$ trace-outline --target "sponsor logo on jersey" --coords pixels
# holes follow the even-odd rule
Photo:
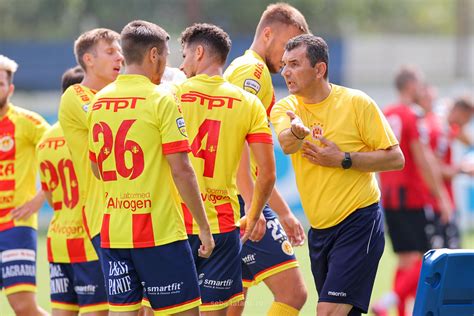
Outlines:
[[[115,97],[113,98],[100,98],[94,103],[92,107],[92,112],[100,109],[107,110],[113,110],[113,112],[117,112],[121,110],[129,108],[134,110],[139,100],[145,100],[145,98],[139,97]]]
[[[243,86],[244,90],[245,90],[251,93],[256,94],[260,91],[261,87],[261,86],[256,80],[252,79],[246,79],[244,82]]]
[[[14,141],[13,137],[9,135],[6,135],[0,138],[0,151],[5,152],[7,152],[13,149],[14,145]]]
[[[177,119],[176,120],[176,124],[178,128],[178,129],[183,136],[188,137],[186,132],[186,128],[184,119],[185,118],[181,117]]]
[[[61,147],[65,146],[66,143],[64,137],[56,137],[52,138],[48,138],[39,145],[38,147],[40,150],[46,148],[52,149],[55,150]]]
[[[211,110],[214,108],[219,108],[225,106],[229,109],[232,109],[233,105],[235,101],[242,101],[239,99],[227,96],[213,96],[205,94],[200,92],[194,91],[190,91],[181,96],[181,102],[184,103],[199,102],[200,105],[206,105],[209,110]]]

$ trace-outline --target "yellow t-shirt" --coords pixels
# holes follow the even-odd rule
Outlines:
[[[88,128],[86,118],[87,110],[96,91],[79,84],[76,84],[69,87],[62,96],[58,115],[60,124],[63,130],[64,136],[67,142],[77,174],[79,182],[80,194],[80,203],[83,209],[85,219],[84,226],[90,238],[95,237],[100,231],[102,217],[101,206],[103,205],[104,197],[103,187],[100,181],[95,178],[90,167],[90,162],[88,158]]]
[[[49,262],[64,263],[71,263],[84,262],[98,260],[97,255],[83,225],[83,220],[81,212],[82,206],[79,199],[79,189],[77,175],[60,125],[56,122],[43,136],[37,148],[38,161],[39,165],[41,182],[43,190],[51,192],[54,214],[49,226],[47,237],[47,250]]]
[[[363,92],[339,86],[333,84],[330,94],[325,100],[316,104],[306,104],[298,97],[291,95],[277,102],[272,110],[271,119],[277,134],[290,127],[290,120],[286,113],[289,109],[300,117],[305,125],[311,129],[312,134],[306,137],[307,141],[321,145],[314,137],[320,135],[333,142],[344,152],[365,152],[386,149],[398,143],[387,121],[374,101]],[[364,207],[379,201],[380,193],[374,173],[348,169],[323,167],[311,163],[298,152],[291,155],[297,184],[305,214],[313,228],[326,228],[335,226],[357,209]]]
[[[225,80],[255,95],[260,99],[266,110],[267,116],[269,116],[275,101],[274,89],[272,84],[272,80],[270,72],[262,57],[252,50],[248,49],[244,54],[233,61],[226,70],[224,74]],[[257,170],[255,160],[252,153],[250,163],[253,178],[255,182]]]
[[[24,220],[12,220],[10,213],[12,210],[30,200],[35,196],[37,190],[35,181],[37,173],[35,148],[45,131],[49,128],[49,124],[39,115],[33,112],[8,104],[8,109],[6,114],[0,118],[0,232],[18,226],[25,226],[37,229],[37,213]]]
[[[240,217],[240,209],[237,196],[236,175],[241,156],[242,148],[245,142],[272,143],[272,137],[265,111],[259,99],[253,95],[227,82],[221,76],[211,76],[202,74],[187,80],[177,88],[177,96],[180,101],[191,144],[190,158],[197,176],[202,197],[206,210],[212,233],[224,233],[234,230]],[[198,234],[199,230],[189,211],[182,203],[186,227],[188,234]]]
[[[89,140],[90,158],[97,163],[103,182],[106,199],[101,209],[105,211],[102,223],[101,236],[101,246],[107,248],[138,248],[158,246],[187,238],[181,211],[179,195],[174,183],[169,165],[164,155],[182,152],[190,152],[183,119],[178,104],[172,94],[155,85],[146,77],[139,75],[119,75],[117,80],[97,93],[89,110],[87,119],[90,130]]]

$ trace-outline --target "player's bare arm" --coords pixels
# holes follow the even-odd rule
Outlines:
[[[300,221],[296,217],[292,212],[289,206],[283,198],[278,190],[276,186],[275,186],[271,194],[268,202],[269,206],[273,209],[278,216],[278,218],[285,231],[292,246],[303,246],[305,239],[305,233]]]
[[[252,201],[252,197],[254,190],[254,185],[251,173],[250,158],[250,154],[249,147],[246,142],[243,147],[242,155],[237,173],[237,186],[241,195],[244,200],[245,206],[245,213],[247,214]],[[255,228],[249,238],[252,241],[258,241],[262,239],[265,233],[266,229],[266,222],[265,217],[261,214]],[[241,229],[244,229],[243,225]]]
[[[194,219],[198,225],[200,230],[199,236],[202,244],[199,251],[199,255],[206,258],[210,256],[215,246],[213,238],[211,233],[209,224],[201,197],[195,173],[189,161],[187,153],[180,152],[178,153],[166,155],[166,158],[171,168],[173,179],[182,198],[188,208],[192,214]]]
[[[13,219],[17,220],[24,219],[28,219],[28,218],[39,210],[43,204],[45,200],[45,196],[43,191],[41,190],[37,192],[37,194],[32,199],[19,207],[11,211],[11,215]]]
[[[404,157],[398,145],[394,145],[384,150],[377,150],[369,152],[350,152],[352,163],[351,169],[367,172],[378,172],[392,170],[399,170],[403,168],[404,164]],[[340,168],[341,166],[341,162],[344,158],[345,154],[336,144],[323,137],[319,137],[320,145],[305,141],[303,145],[303,157],[307,158],[312,163],[322,166]]]
[[[421,174],[432,193],[439,202],[441,213],[441,218],[443,222],[448,222],[453,211],[448,194],[442,182],[442,175],[435,156],[432,151],[428,146],[424,145],[418,141],[413,141],[410,145],[410,149],[413,154],[415,162],[421,173]]]
[[[251,143],[250,148],[254,156],[259,172],[256,179],[254,193],[252,197],[252,200],[248,214],[246,216],[246,224],[245,233],[242,239],[243,243],[247,240],[255,227],[264,206],[268,200],[273,189],[276,180],[275,161],[273,151],[273,145],[264,143]]]

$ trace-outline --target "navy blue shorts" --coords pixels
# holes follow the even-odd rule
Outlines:
[[[6,295],[25,291],[32,292],[36,292],[36,260],[37,238],[37,231],[31,227],[19,226],[0,232],[0,268],[1,272],[0,283],[0,289],[4,287]]]
[[[244,287],[249,287],[258,283],[271,276],[288,269],[298,267],[299,265],[294,254],[293,248],[288,240],[288,238],[276,215],[267,204],[262,211],[266,220],[266,231],[264,236],[259,242],[254,242],[249,240],[242,246],[242,277]],[[241,216],[245,216],[245,206],[243,200],[239,194],[239,202],[241,210]]]
[[[99,258],[99,260],[102,254],[101,242],[100,234],[98,234],[92,238],[91,241],[94,248]]]
[[[215,243],[215,247],[210,257],[206,259],[198,256],[198,250],[201,243],[200,242],[198,235],[189,235],[189,240],[196,265],[201,293],[202,304],[199,309],[204,312],[223,309],[236,302],[243,300],[242,276],[241,265],[241,256],[240,229],[235,230],[227,233],[213,234]]]
[[[372,290],[379,262],[385,246],[383,217],[378,202],[371,205],[357,210],[336,226],[325,229],[310,229],[308,235],[308,243],[311,262],[311,267],[320,302],[327,302],[345,304],[350,304],[354,307],[349,315],[358,315],[362,312],[367,313]]]
[[[155,247],[126,249],[102,248],[101,262],[106,281],[106,291],[109,303],[109,310],[115,312],[126,312],[140,310],[145,293],[152,309],[156,312],[167,314],[173,314],[185,311],[199,306],[201,302],[196,270],[190,246],[187,240],[182,240]]]
[[[105,310],[108,310],[107,298],[104,285],[104,278],[99,260],[77,263],[50,263],[50,290],[51,304],[53,309],[67,310],[72,311],[78,311],[82,314]]]

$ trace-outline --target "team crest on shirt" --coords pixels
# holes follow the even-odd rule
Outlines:
[[[5,135],[0,138],[0,151],[3,152],[7,152],[13,149],[14,145],[14,139],[9,135]]]
[[[286,254],[290,256],[294,254],[294,250],[289,241],[287,240],[285,240],[281,245],[282,251]]]
[[[176,122],[178,129],[183,136],[188,137],[186,132],[186,128],[184,118],[180,117],[181,118],[176,119]]]
[[[317,123],[310,126],[311,131],[311,135],[313,139],[318,139],[323,136],[324,132],[323,128],[323,124]]]
[[[245,90],[251,93],[256,94],[260,91],[261,87],[261,86],[256,80],[252,79],[246,79],[244,82],[243,86],[244,90]]]
[[[86,112],[88,111],[89,105],[91,103],[86,103],[88,104],[84,104],[82,107],[83,111]]]

